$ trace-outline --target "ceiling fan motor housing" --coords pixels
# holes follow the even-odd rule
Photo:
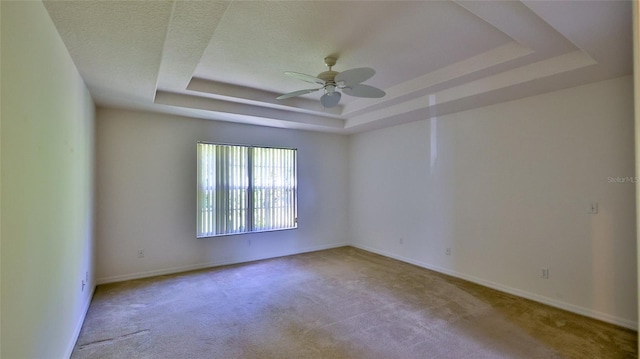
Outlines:
[[[336,82],[334,81],[335,77],[339,74],[339,72],[333,71],[329,70],[331,71],[325,71],[317,75],[319,76],[316,76],[326,82]]]

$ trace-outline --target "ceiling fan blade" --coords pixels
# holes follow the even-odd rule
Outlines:
[[[339,103],[341,96],[342,95],[338,92],[334,92],[331,94],[327,93],[322,96],[320,100],[322,104],[325,108],[330,108],[334,107]]]
[[[335,83],[343,82],[347,86],[358,84],[365,81],[373,76],[376,72],[373,68],[357,68],[344,71],[338,74],[335,78]]]
[[[295,72],[283,72],[287,75],[303,81],[316,84],[323,85],[325,84],[325,81],[321,79],[314,76],[309,75]]]
[[[319,89],[310,89],[300,90],[285,94],[277,97],[276,99],[280,100],[298,96],[314,92],[319,90],[322,88],[317,88]]]
[[[380,98],[385,96],[386,94],[385,92],[377,88],[370,86],[362,84],[357,84],[350,86],[343,89],[344,93],[351,96],[369,98]]]

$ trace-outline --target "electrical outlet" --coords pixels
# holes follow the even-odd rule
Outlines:
[[[137,255],[138,258],[144,258],[144,249],[139,249]]]
[[[540,277],[544,279],[549,279],[549,269],[544,267],[542,268],[540,268]]]
[[[598,212],[598,203],[596,202],[591,202],[589,205],[588,209],[588,213],[591,214],[597,214]]]
[[[445,253],[447,256],[450,256],[452,252],[451,249],[452,248],[446,248]]]

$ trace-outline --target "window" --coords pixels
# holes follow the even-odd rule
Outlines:
[[[198,143],[197,148],[198,165],[197,184],[197,237],[207,237],[232,234],[297,228],[297,195],[296,162],[297,150],[293,149]]]

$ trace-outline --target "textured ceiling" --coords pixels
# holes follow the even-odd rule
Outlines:
[[[45,1],[45,6],[96,102],[101,105],[140,109],[202,118],[279,127],[342,133],[355,133],[470,109],[632,73],[631,1],[234,1]],[[329,55],[337,57],[336,72],[358,67],[373,67],[378,73],[365,83],[384,89],[388,95],[379,99],[365,99],[343,96],[339,106],[325,110],[319,102],[320,92],[280,101],[274,98],[281,94],[314,86],[285,76],[284,70],[316,75],[326,69],[322,59]]]

